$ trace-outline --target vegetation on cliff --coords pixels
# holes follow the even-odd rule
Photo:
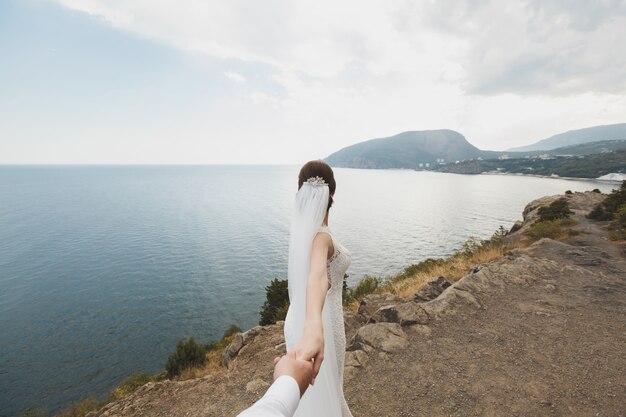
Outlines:
[[[594,207],[592,211],[589,213],[588,218],[601,221],[610,221],[608,228],[610,232],[608,237],[612,240],[626,240],[626,181],[623,181],[620,188],[612,191],[604,201]]]
[[[441,172],[464,174],[478,174],[486,172],[493,172],[527,174],[547,176],[556,175],[564,177],[591,178],[596,178],[611,173],[623,172],[626,167],[626,151],[620,151],[589,155],[582,157],[559,156],[549,159],[545,159],[541,157],[506,159],[494,159],[463,161],[457,164],[449,164],[440,166],[436,169]]]

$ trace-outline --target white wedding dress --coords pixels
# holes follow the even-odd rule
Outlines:
[[[296,417],[353,417],[346,403],[343,392],[344,356],[345,358],[346,342],[342,301],[343,278],[351,262],[351,253],[335,239],[327,226],[320,226],[318,232],[328,233],[331,237],[335,253],[327,261],[327,270],[330,287],[327,293],[322,313],[324,332],[324,359],[314,386],[309,387],[302,398],[295,414]],[[288,351],[297,343],[302,332],[302,328],[296,328],[298,320],[294,319],[295,314],[288,314],[285,323],[285,336]]]

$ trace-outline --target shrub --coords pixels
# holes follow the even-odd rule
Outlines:
[[[109,401],[115,401],[126,396],[135,391],[140,387],[151,381],[155,381],[157,379],[144,372],[140,372],[130,376],[123,381],[120,385],[113,389],[110,396]]]
[[[262,325],[274,324],[278,321],[285,319],[289,306],[288,281],[286,280],[280,280],[276,278],[272,280],[266,288],[266,300],[264,303],[260,312],[260,319],[259,324]]]
[[[101,408],[102,404],[94,397],[90,397],[77,404],[73,405],[67,410],[56,415],[55,417],[83,417],[87,414],[92,411],[96,411]]]
[[[352,294],[349,287],[348,288],[347,279],[349,276],[348,274],[344,274],[343,280],[342,291],[342,305],[346,305],[353,301]]]
[[[384,279],[370,275],[365,275],[364,277],[357,285],[354,289],[350,289],[350,294],[352,299],[359,299],[368,294],[374,293],[377,289],[381,287]]]
[[[234,324],[232,324],[224,333],[222,337],[222,339],[225,339],[236,334],[241,332],[241,328]]]
[[[394,278],[394,281],[402,280],[402,279],[410,277],[418,273],[429,273],[435,268],[444,264],[446,260],[439,258],[428,258],[416,264],[412,264],[405,268],[403,272]]]
[[[601,221],[608,220],[612,220],[614,217],[620,210],[622,206],[626,205],[626,181],[623,181],[619,189],[611,192],[604,201],[595,206],[592,211],[588,214],[588,218]]]
[[[569,219],[555,219],[557,220],[541,221],[533,223],[527,233],[528,237],[534,242],[543,238],[558,239],[567,236],[573,236],[578,234],[579,232],[566,228],[567,226],[571,226],[577,224],[576,221]]]
[[[192,335],[187,342],[183,338],[177,342],[176,351],[168,357],[166,365],[167,376],[171,379],[175,376],[179,375],[184,368],[204,365],[206,361],[206,346],[201,344],[197,344]]]
[[[601,193],[601,191],[597,188],[596,188],[592,190],[592,192],[597,193]]]
[[[571,195],[574,193],[570,190],[566,190],[565,193],[567,195]]]
[[[568,218],[573,212],[569,210],[569,206],[568,201],[564,198],[559,198],[551,203],[550,205],[539,208],[538,213],[541,221],[551,221],[564,218]]]

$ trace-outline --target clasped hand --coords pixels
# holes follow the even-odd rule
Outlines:
[[[302,336],[296,345],[293,350],[296,354],[297,359],[299,359],[313,362],[313,373],[311,379],[311,384],[314,384],[324,358],[324,341],[323,328],[321,322],[317,323],[312,323],[305,325],[304,331]]]

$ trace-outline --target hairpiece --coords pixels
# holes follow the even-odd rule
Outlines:
[[[314,176],[316,177],[312,177],[308,178],[306,182],[311,185],[318,186],[320,186],[327,185],[327,184],[322,177],[318,176]]]

